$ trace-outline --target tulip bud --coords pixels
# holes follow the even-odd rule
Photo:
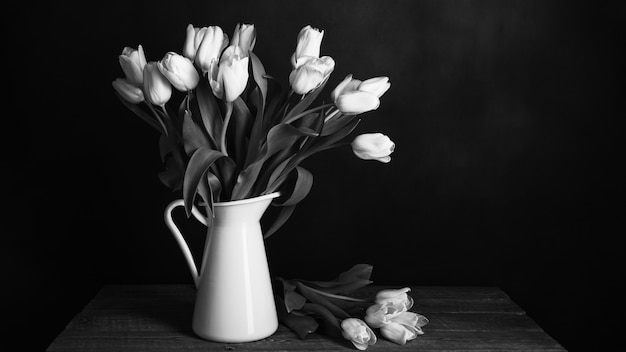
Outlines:
[[[362,320],[355,318],[346,318],[341,323],[342,333],[343,337],[353,343],[356,348],[360,350],[365,350],[368,346],[376,343],[377,339],[371,328],[366,325]]]
[[[118,78],[112,82],[112,86],[121,97],[126,101],[133,104],[136,104],[144,101],[144,95],[142,89],[132,84],[126,79]]]
[[[331,93],[331,98],[339,110],[345,114],[358,114],[377,109],[380,104],[379,98],[390,88],[389,78],[385,77],[377,77],[362,81],[352,78],[352,75],[348,75]]]
[[[407,341],[415,339],[419,335],[423,335],[422,327],[428,324],[428,319],[421,315],[411,312],[403,312],[388,323],[380,327],[381,334],[387,339],[395,343],[402,345],[406,344]]]
[[[374,77],[376,78],[371,78],[364,81],[358,86],[358,90],[361,91],[369,92],[376,95],[379,98],[389,89],[391,85],[388,77]]]
[[[195,43],[199,43],[196,54],[195,61],[199,65],[203,72],[208,72],[212,63],[218,61],[221,53],[228,44],[228,37],[219,26],[212,26],[200,29],[196,35]]]
[[[119,63],[129,82],[137,86],[141,86],[143,83],[143,70],[146,64],[146,60],[145,55],[143,49],[141,45],[139,45],[137,50],[129,47],[125,47],[119,57]]]
[[[249,51],[253,50],[256,40],[256,33],[254,25],[250,24],[237,24],[233,36],[232,40],[232,44],[240,47],[244,55],[248,56]]]
[[[168,52],[161,61],[158,62],[158,67],[160,71],[177,90],[185,92],[190,90],[196,87],[199,81],[199,76],[197,71],[193,64],[189,59],[174,52]]]
[[[297,38],[297,47],[291,59],[294,70],[305,63],[301,59],[312,58],[320,58],[321,43],[323,38],[324,32],[307,25],[307,26],[301,29]]]
[[[243,57],[241,48],[237,46],[230,46],[223,53],[218,66],[215,62],[209,70],[209,82],[215,96],[227,102],[232,102],[238,98],[245,89],[249,77],[248,70],[249,57]]]
[[[289,78],[290,85],[293,91],[298,94],[303,95],[308,93],[322,85],[323,82],[327,79],[334,69],[335,63],[333,59],[327,55],[321,58],[309,58],[301,65],[292,71]]]
[[[145,65],[143,74],[144,76],[144,80],[143,84],[145,97],[147,101],[155,105],[163,106],[170,99],[172,91],[170,82],[167,79],[160,71],[156,62],[150,62]]]
[[[199,43],[197,45],[195,40],[196,38],[196,34],[199,29],[194,27],[192,24],[189,24],[186,29],[186,37],[183,49],[183,56],[187,58],[192,61],[196,60],[195,59],[196,53]]]
[[[395,150],[395,144],[387,136],[380,133],[372,133],[368,134],[362,134],[356,137],[351,144],[354,154],[361,159],[366,160],[376,160],[385,163],[391,162],[391,158],[390,154]],[[406,311],[408,303],[404,304],[402,300]],[[397,303],[394,299],[393,303]],[[412,298],[410,302],[412,303]]]

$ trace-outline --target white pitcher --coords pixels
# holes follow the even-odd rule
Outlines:
[[[172,211],[177,207],[184,205],[183,200],[176,200],[169,204],[165,211],[165,221],[181,248],[194,280],[197,290],[192,322],[193,331],[199,336],[208,340],[233,343],[259,340],[271,335],[278,329],[278,321],[260,221],[261,217],[273,199],[279,196],[279,192],[253,198],[214,204],[214,217],[213,222],[207,233],[201,267],[199,273],[193,259],[190,249],[172,218]],[[195,207],[192,212],[195,218],[206,225],[206,219]]]

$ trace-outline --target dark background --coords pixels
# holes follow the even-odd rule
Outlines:
[[[375,284],[410,285],[491,285],[500,287],[563,346],[572,351],[594,350],[617,344],[618,298],[623,296],[623,278],[617,268],[623,248],[616,235],[623,229],[624,134],[622,84],[624,7],[616,2],[528,1],[206,1],[146,2],[111,1],[95,3],[26,4],[5,12],[5,76],[10,84],[5,96],[3,173],[8,194],[1,248],[2,301],[7,345],[19,340],[28,349],[43,350],[104,283],[192,283],[182,256],[162,220],[163,207],[178,196],[161,185],[156,176],[161,169],[155,132],[122,106],[113,93],[110,82],[123,75],[117,61],[123,47],[143,44],[148,60],[159,60],[168,50],[182,52],[186,25],[220,25],[230,36],[238,21],[257,25],[256,52],[272,75],[286,83],[298,31],[307,24],[326,30],[321,54],[333,56],[337,64],[323,99],[350,72],[360,79],[385,75],[393,82],[379,109],[366,115],[357,133],[383,131],[398,144],[390,165],[359,160],[346,148],[322,153],[304,162],[315,178],[313,189],[286,225],[266,243],[272,275],[328,280],[356,263],[372,263]],[[200,226],[190,240],[200,247],[203,235]]]

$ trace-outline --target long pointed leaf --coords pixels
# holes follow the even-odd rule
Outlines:
[[[296,207],[296,205],[289,206],[281,206],[278,214],[274,220],[272,224],[264,233],[264,239],[268,238],[272,235],[285,224],[288,219],[292,214]]]
[[[209,149],[205,147],[200,147],[192,155],[186,169],[183,181],[183,197],[187,216],[191,216],[191,210],[193,206],[197,188],[203,176],[209,168],[214,163],[219,159],[225,157],[225,155],[218,151]]]

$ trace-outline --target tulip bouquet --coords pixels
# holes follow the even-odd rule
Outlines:
[[[277,277],[277,285],[283,289],[276,289],[276,304],[280,322],[290,328],[302,339],[319,328],[318,320],[323,324],[326,332],[332,335],[341,336],[352,343],[360,351],[377,342],[377,337],[373,330],[377,329],[384,338],[395,343],[402,345],[424,333],[422,329],[430,321],[424,316],[408,310],[414,306],[414,300],[408,294],[411,288],[389,289],[379,291],[373,299],[354,297],[353,292],[371,283],[372,265],[358,264],[331,281],[286,280]]]
[[[269,74],[253,50],[256,43],[255,25],[238,24],[230,40],[219,26],[199,28],[188,25],[182,53],[169,52],[159,61],[147,61],[142,46],[124,48],[118,59],[125,76],[111,83],[122,103],[160,133],[159,147],[165,170],[159,174],[160,180],[171,189],[182,193],[188,216],[194,205],[204,205],[210,222],[214,202],[244,199],[279,191],[281,195],[272,205],[282,207],[273,225],[266,232],[266,238],[285,222],[296,206],[308,193],[312,185],[312,175],[299,164],[313,154],[348,143],[343,141],[355,128],[361,119],[361,114],[378,108],[381,96],[391,87],[387,77],[378,77],[361,81],[349,75],[331,91],[329,103],[314,105],[335,67],[335,61],[329,56],[320,56],[323,31],[307,26],[298,33],[295,51],[291,57],[292,70],[288,78],[289,86],[286,90]],[[357,136],[351,144],[354,152],[359,158],[389,162],[395,144],[386,136],[378,132]]]

